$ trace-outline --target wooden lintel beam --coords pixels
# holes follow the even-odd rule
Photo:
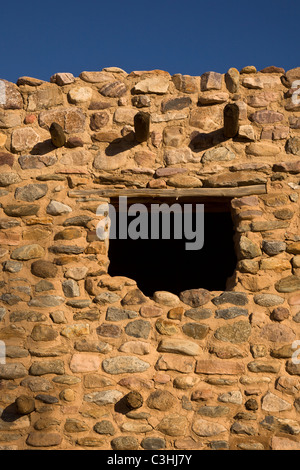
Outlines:
[[[84,190],[73,190],[69,191],[69,197],[89,197],[96,196],[110,198],[114,198],[122,196],[126,196],[128,198],[158,198],[170,198],[193,197],[228,197],[232,198],[236,197],[240,197],[248,195],[266,194],[266,185],[262,184],[260,185],[243,186],[231,188],[196,188],[160,189],[150,189],[146,188],[132,189],[128,188],[118,189],[107,188]]]

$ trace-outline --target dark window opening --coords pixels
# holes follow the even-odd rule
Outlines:
[[[170,239],[142,239],[110,239],[108,256],[110,261],[108,272],[111,276],[125,276],[135,280],[140,290],[146,295],[151,297],[155,291],[163,290],[177,294],[185,290],[195,288],[203,288],[213,291],[218,290],[225,291],[227,281],[234,273],[236,266],[237,260],[234,248],[234,231],[230,208],[230,201],[222,198],[216,201],[183,201],[180,197],[180,201],[170,200],[159,201],[153,200],[147,202],[149,228],[151,224],[150,204],[154,204],[193,203],[193,209],[199,204],[204,204],[204,244],[201,250],[186,250],[186,238],[174,239],[174,232],[173,227],[174,217],[171,213],[170,222]],[[116,235],[119,231],[119,211],[116,212]],[[145,201],[128,201],[128,206],[136,202],[145,204]],[[196,229],[195,218],[193,214],[193,229]],[[118,211],[118,204],[111,201]],[[128,224],[135,218],[128,217]]]

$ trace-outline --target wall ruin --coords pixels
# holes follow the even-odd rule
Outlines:
[[[126,73],[119,68],[111,67],[96,72],[82,72],[78,78],[69,73],[56,73],[49,82],[22,76],[15,84],[0,79],[0,264],[0,341],[5,352],[0,359],[0,449],[36,449],[165,450],[240,449],[299,449],[300,414],[300,366],[297,358],[300,336],[300,262],[299,200],[300,146],[300,67],[288,71],[272,66],[259,71],[251,65],[239,71],[233,68],[225,74],[211,72],[195,77],[156,70]],[[237,265],[225,291],[209,291],[196,283],[178,295],[160,290],[146,297],[132,278],[109,275],[108,243],[97,237],[98,205],[124,194],[137,201],[166,197],[183,198],[189,195],[199,201],[230,199]],[[229,102],[238,106],[238,133],[229,138],[224,131],[224,109]],[[134,118],[141,110],[150,116],[150,134],[138,139]],[[52,123],[57,123],[64,132],[50,133]],[[218,263],[203,268],[217,271]]]

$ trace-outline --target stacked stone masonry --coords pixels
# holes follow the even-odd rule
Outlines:
[[[233,67],[226,73],[207,72],[200,76],[172,75],[162,70],[126,72],[116,67],[81,74],[57,73],[47,82],[29,77],[20,77],[16,84],[0,79],[0,273],[0,339],[6,347],[6,360],[0,364],[0,449],[96,449],[105,450],[300,449],[300,366],[295,358],[295,341],[300,340],[300,223],[299,215],[300,165],[300,67],[288,71],[272,66],[259,71],[251,65],[239,71]],[[96,237],[97,208],[101,202],[109,202],[109,190],[182,190],[188,188],[232,190],[231,204],[238,264],[225,292],[207,290],[195,285],[178,295],[160,290],[147,298],[133,279],[108,275],[108,245]],[[230,102],[239,107],[239,132],[234,138],[223,138],[223,110]],[[133,118],[140,110],[150,114],[150,133],[146,140],[137,143]],[[54,146],[49,129],[53,121],[63,128],[65,139],[62,146]]]

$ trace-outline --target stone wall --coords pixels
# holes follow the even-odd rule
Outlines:
[[[300,449],[300,373],[294,341],[300,340],[300,232],[299,228],[300,108],[296,81],[300,79],[300,67],[286,72],[279,67],[269,67],[259,72],[252,65],[240,71],[232,68],[225,74],[209,72],[199,77],[168,73],[160,70],[126,73],[117,67],[95,72],[82,72],[78,78],[69,73],[56,73],[48,82],[23,76],[15,84],[0,79],[0,244],[0,339],[7,352],[0,365],[0,449],[180,449]],[[107,244],[96,237],[97,207],[102,201],[109,201],[110,190],[120,190],[177,191],[188,189],[231,195],[232,214],[238,263],[228,290],[210,292],[197,285],[179,295],[158,291],[150,299],[141,292],[133,279],[108,276]],[[232,138],[224,137],[224,108],[229,103],[236,103],[239,111],[238,134]],[[150,130],[145,139],[138,139],[134,116],[142,111],[150,114]],[[49,131],[53,121],[59,125],[57,133]]]

